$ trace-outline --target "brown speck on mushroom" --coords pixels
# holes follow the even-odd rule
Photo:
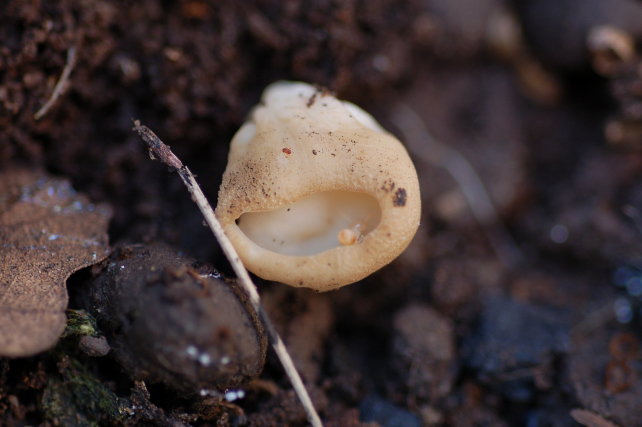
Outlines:
[[[393,205],[396,207],[401,207],[405,206],[406,202],[407,196],[406,190],[403,188],[399,188],[395,193],[393,199]]]
[[[313,155],[317,155],[317,151],[316,150],[312,150]]]
[[[282,151],[284,153],[288,155],[291,154],[291,149],[287,148],[283,148]]]
[[[317,92],[315,92],[309,99],[306,105],[308,107],[306,108],[310,108],[314,103],[317,95]]]

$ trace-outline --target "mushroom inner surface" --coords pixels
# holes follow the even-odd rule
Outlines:
[[[260,247],[283,255],[302,256],[313,255],[340,246],[338,236],[340,231],[346,229],[356,229],[360,235],[366,235],[378,226],[381,216],[381,211],[377,200],[369,194],[343,191],[328,191],[307,196],[293,203],[272,211],[245,213],[237,220],[238,226],[247,237]]]

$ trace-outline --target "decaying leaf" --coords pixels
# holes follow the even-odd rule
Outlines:
[[[619,426],[605,419],[601,416],[593,412],[587,410],[581,409],[574,409],[570,411],[571,417],[576,421],[581,424],[587,427],[619,427]]]
[[[57,179],[44,174],[26,170],[11,170],[0,173],[0,356],[18,357],[31,355],[52,347],[65,327],[68,298],[65,281],[73,272],[104,259],[109,253],[107,227],[111,214],[111,209],[105,205],[92,205],[86,197],[76,193],[67,180]]]

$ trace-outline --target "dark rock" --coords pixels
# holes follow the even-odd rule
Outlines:
[[[523,303],[501,297],[494,297],[487,301],[483,310],[478,329],[475,333],[464,340],[463,347],[465,364],[478,371],[478,376],[486,382],[500,385],[502,393],[512,400],[521,401],[530,399],[534,386],[544,388],[551,383],[549,369],[554,355],[565,353],[569,350],[570,339],[569,334],[569,315],[565,311]]]
[[[223,390],[240,386],[255,377],[261,372],[265,358],[267,339],[256,315],[242,292],[232,283],[228,283],[190,267],[193,263],[160,245],[145,247],[130,247],[115,253],[106,261],[107,268],[90,284],[85,300],[88,310],[97,318],[102,330],[109,332],[108,337],[115,357],[134,378],[154,382],[162,382],[175,389],[188,393],[209,393],[209,389]]]
[[[375,421],[383,427],[420,427],[421,423],[418,417],[407,411],[380,397],[371,396],[362,400],[359,406],[360,410],[360,420],[363,422]]]

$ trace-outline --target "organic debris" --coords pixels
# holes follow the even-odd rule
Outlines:
[[[70,75],[75,64],[76,52],[76,46],[69,47],[67,54],[67,61],[60,78],[55,87],[51,97],[34,115],[34,119],[37,120],[41,119],[55,103],[65,89]]]
[[[93,205],[86,197],[76,193],[67,181],[25,170],[13,169],[0,174],[0,240],[2,247],[0,254],[0,355],[15,357],[32,355],[52,347],[64,329],[68,298],[65,281],[73,272],[104,259],[109,253],[107,225],[111,217],[111,210],[105,205]]]
[[[239,284],[252,307],[265,327],[273,348],[293,386],[304,408],[313,427],[321,427],[322,423],[313,405],[301,378],[296,369],[288,352],[262,304],[257,290],[232,243],[224,231],[222,226],[192,173],[174,154],[149,128],[141,125],[139,121],[134,120],[135,130],[148,147],[150,157],[153,161],[156,157],[163,163],[177,170],[179,175],[205,219],[207,224],[213,233],[235,272]]]
[[[64,427],[82,427],[103,424],[108,421],[111,426],[124,425],[128,415],[124,408],[128,404],[118,398],[113,391],[106,387],[104,383],[97,378],[78,360],[69,356],[62,356],[58,364],[59,375],[50,375],[47,386],[42,397],[42,406],[45,417],[52,421],[53,425]]]
[[[642,2],[633,0],[437,0],[271,1],[209,2],[204,0],[121,2],[110,0],[62,0],[56,2],[5,0],[0,15],[0,170],[23,166],[56,174],[96,201],[108,201],[116,213],[108,231],[112,242],[165,242],[231,276],[233,272],[182,184],[165,166],[149,161],[129,119],[137,116],[158,133],[195,174],[210,202],[216,200],[231,138],[266,85],[281,79],[317,83],[366,109],[415,153],[439,154],[426,138],[411,138],[389,118],[401,102],[416,112],[432,140],[460,155],[457,163],[434,164],[416,158],[424,210],[417,234],[405,252],[391,264],[358,283],[324,295],[295,291],[260,279],[254,281],[288,346],[327,427],[374,427],[398,418],[428,427],[533,426],[641,427],[642,376],[639,351],[642,320],[642,67]],[[119,399],[128,427],[184,425],[304,427],[306,418],[276,357],[270,351],[260,377],[230,393],[231,403],[217,396],[184,395],[164,385],[132,380],[110,351],[108,357],[87,357],[83,340],[114,337],[111,329],[69,322],[96,332],[65,338],[66,352]],[[51,351],[28,357],[0,359],[0,426],[52,426],[56,420],[43,412],[43,392],[66,378],[56,369],[61,356]],[[505,231],[522,255],[523,264],[512,269],[494,249],[492,220],[476,221],[468,198],[444,166],[462,166],[465,160],[476,172]],[[33,116],[52,95],[72,46],[77,46],[75,65],[63,95],[40,121]],[[67,279],[71,308],[89,310],[80,297],[91,273],[85,268]],[[90,425],[114,425],[112,418],[92,415],[70,397],[65,413],[79,415]],[[288,140],[277,149],[284,160],[302,154]],[[170,270],[151,286],[175,282]],[[92,280],[112,273],[98,263]],[[438,384],[452,388],[440,398]],[[408,315],[418,305],[425,315]],[[310,108],[324,102],[319,93]],[[310,156],[323,156],[318,146]]]
[[[599,415],[593,412],[581,409],[573,409],[570,413],[571,417],[576,421],[581,424],[587,427],[619,427],[619,426],[605,419]]]

